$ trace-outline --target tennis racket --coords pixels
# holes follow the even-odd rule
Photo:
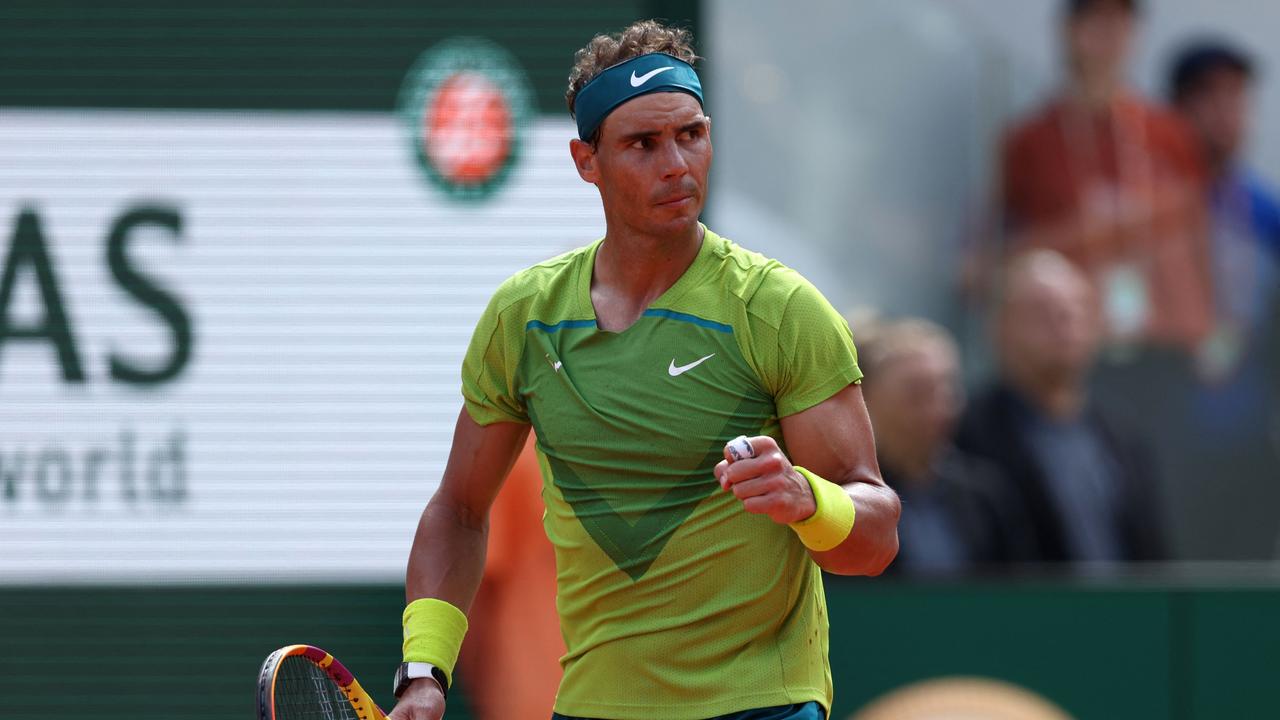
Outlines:
[[[386,716],[348,670],[331,655],[321,649],[307,645],[290,645],[277,650],[267,657],[260,670],[257,693],[257,720],[385,720]]]

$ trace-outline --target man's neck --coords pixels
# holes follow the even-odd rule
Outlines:
[[[1107,73],[1096,74],[1077,74],[1070,80],[1067,90],[1068,99],[1072,105],[1089,112],[1100,112],[1110,109],[1115,101],[1124,94],[1124,79],[1117,74]]]
[[[682,236],[657,237],[609,227],[596,257],[592,285],[608,291],[611,295],[645,307],[673,285],[689,267],[697,255],[703,238],[703,225],[697,224]]]
[[[896,476],[898,480],[912,487],[922,489],[932,484],[933,454],[902,447],[891,441],[889,437],[877,438],[877,450],[882,464]]]
[[[1060,421],[1074,420],[1083,413],[1086,401],[1086,393],[1082,383],[1073,379],[1067,379],[1019,376],[1016,372],[1007,372],[1006,377],[1008,383],[1035,409],[1046,417]]]

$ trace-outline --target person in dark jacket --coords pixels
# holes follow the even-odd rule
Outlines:
[[[997,318],[997,351],[1000,364],[1000,377],[976,395],[961,420],[956,443],[962,449],[995,462],[1019,489],[1036,539],[1037,559],[1050,562],[1105,563],[1161,560],[1165,558],[1154,465],[1147,450],[1134,434],[1089,402],[1086,383],[1100,342],[1101,327],[1097,304],[1089,281],[1068,260],[1053,252],[1040,249],[1014,259],[1008,268]]]
[[[958,353],[955,343],[944,329],[924,320],[910,319],[887,322],[864,322],[854,330],[861,348],[860,361],[865,373],[864,391],[877,441],[877,452],[884,479],[898,492],[904,506],[899,524],[899,553],[888,573],[914,577],[950,576],[994,572],[1033,557],[1032,543],[1015,494],[993,464],[958,451],[950,441],[961,405]]]

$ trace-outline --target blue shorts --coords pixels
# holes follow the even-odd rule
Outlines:
[[[814,700],[806,703],[747,710],[714,717],[706,720],[826,720],[826,714],[821,705]],[[568,716],[553,713],[552,720],[601,720]]]

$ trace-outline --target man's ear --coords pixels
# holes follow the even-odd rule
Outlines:
[[[570,140],[570,151],[579,176],[586,182],[594,184],[599,181],[598,160],[596,150],[590,143],[575,138]]]

